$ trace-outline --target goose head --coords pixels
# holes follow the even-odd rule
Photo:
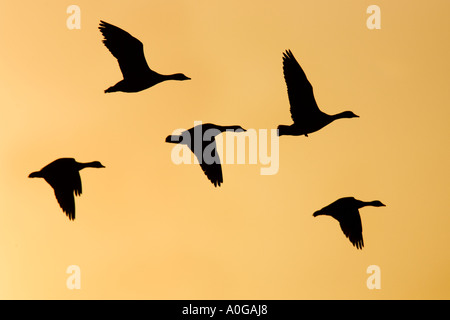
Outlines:
[[[86,166],[94,168],[104,168],[106,167],[102,165],[101,162],[97,161],[92,161],[94,162],[91,162],[87,164],[86,165]]]
[[[169,77],[173,80],[183,81],[184,80],[188,80],[192,79],[190,78],[185,75],[181,73],[177,73],[172,75]]]
[[[375,200],[377,201],[372,201],[371,204],[373,206],[378,207],[387,206],[381,202],[382,201]]]
[[[355,114],[351,111],[345,111],[339,114],[341,118],[352,118],[359,117],[359,116]]]
[[[248,131],[239,125],[235,125],[237,126],[230,126],[229,129],[233,129],[236,132],[244,132]]]
[[[223,131],[232,132],[246,132],[246,129],[243,128],[239,125],[230,125],[226,126],[217,126],[217,128],[223,132]]]

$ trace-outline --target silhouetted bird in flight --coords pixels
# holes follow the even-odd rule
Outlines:
[[[378,207],[385,206],[384,204],[377,200],[376,201],[366,202],[358,200],[353,197],[344,197],[317,211],[312,215],[315,217],[319,215],[328,215],[339,221],[342,230],[345,235],[357,249],[362,249],[364,245],[362,233],[362,227],[361,218],[359,213],[359,209],[366,206],[371,206]]]
[[[101,21],[99,28],[104,37],[103,43],[118,61],[124,79],[105,90],[105,93],[118,91],[127,92],[138,92],[151,87],[161,82],[168,80],[189,80],[190,78],[181,73],[169,75],[162,75],[150,69],[145,58],[142,42],[132,36],[127,32],[107,22]]]
[[[71,158],[60,158],[43,167],[40,171],[34,172],[29,175],[29,178],[44,178],[54,190],[57,201],[70,220],[75,220],[75,207],[74,192],[78,197],[82,192],[82,186],[79,171],[87,167],[98,168],[105,168],[99,161],[95,161],[87,163],[80,163]]]
[[[204,173],[215,187],[219,186],[223,183],[223,179],[220,158],[217,151],[216,146],[215,136],[225,131],[242,132],[247,131],[238,125],[230,126],[221,126],[210,123],[206,123],[194,127],[181,133],[181,135],[171,135],[167,136],[165,141],[169,143],[177,143],[187,145],[195,155]]]
[[[287,50],[283,55],[283,70],[289,98],[291,117],[294,123],[290,126],[282,125],[278,125],[278,130],[279,136],[286,135],[295,135],[293,136],[303,135],[307,136],[309,134],[319,130],[337,119],[359,117],[349,110],[335,115],[329,115],[321,111],[317,105],[314,95],[312,86],[308,80],[304,72],[290,50]]]

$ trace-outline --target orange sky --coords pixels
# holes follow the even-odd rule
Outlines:
[[[72,3],[53,0],[40,3],[33,2],[0,4],[0,101],[1,115],[0,136],[0,299],[450,299],[449,168],[449,44],[449,1],[345,1],[207,1],[79,1]],[[276,175],[260,175],[263,164],[223,164],[224,184],[215,189],[196,165],[175,165],[171,159],[172,146],[163,141],[176,129],[193,127],[195,121],[242,126],[247,129],[274,129],[280,124],[291,124],[288,99],[282,71],[282,52],[290,48],[310,79],[320,109],[331,114],[352,109],[360,118],[339,120],[308,137],[281,137],[279,144],[279,169]],[[193,80],[181,82],[169,81],[135,94],[118,93],[104,94],[103,90],[122,79],[117,62],[101,42],[102,37],[97,28],[100,19],[119,26],[142,41],[149,66],[163,74],[182,72]],[[76,198],[77,219],[72,222],[63,214],[47,182],[26,177],[59,157],[73,157],[81,162],[100,160],[107,168],[82,170],[83,195]],[[337,222],[329,217],[312,218],[312,213],[344,195],[367,201],[380,199],[387,207],[361,209],[365,248],[357,251],[342,233]],[[81,8],[81,30],[68,30],[66,8],[73,3]],[[374,4],[381,8],[381,30],[368,30],[366,7]],[[366,268],[375,264],[381,269],[381,289],[368,290]],[[81,289],[68,290],[66,268],[76,264],[81,270]]]

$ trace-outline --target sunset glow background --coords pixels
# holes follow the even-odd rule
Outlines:
[[[0,299],[450,299],[449,133],[450,93],[449,1],[388,0],[220,1],[40,1],[0,4],[0,224]],[[280,137],[280,167],[277,175],[260,175],[261,164],[223,165],[224,184],[215,189],[197,165],[175,165],[171,160],[172,145],[163,142],[176,128],[189,128],[199,121],[257,129],[274,129],[280,124],[291,124],[288,98],[282,71],[282,52],[290,48],[311,81],[319,107],[329,115],[350,109],[361,118],[339,120],[308,137]],[[102,44],[98,24],[101,19],[117,26],[141,40],[151,69],[164,74],[182,72],[193,79],[183,82],[169,81],[135,94],[117,93],[106,94],[102,91],[123,78],[116,60]],[[72,222],[61,211],[50,186],[42,179],[27,179],[28,174],[61,157],[72,157],[81,162],[100,160],[107,168],[82,170],[83,195],[76,198],[76,220]],[[357,251],[341,232],[338,222],[329,217],[311,217],[313,212],[346,195],[365,201],[379,200],[387,205],[382,208],[367,207],[361,210],[365,248]],[[374,3],[381,8],[381,30],[368,30],[366,8]],[[66,7],[74,4],[81,8],[81,30],[68,30]],[[68,265],[79,265],[81,272],[81,290],[69,290],[66,286]],[[368,290],[366,268],[377,264],[381,271],[381,290]]]

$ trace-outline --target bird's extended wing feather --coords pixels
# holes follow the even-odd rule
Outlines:
[[[219,156],[217,152],[215,139],[213,137],[211,142],[203,144],[201,149],[197,150],[193,147],[190,146],[191,150],[195,155],[200,163],[200,166],[207,177],[216,187],[221,185],[223,183],[223,179],[221,165]],[[207,147],[210,152],[205,155],[205,150]],[[198,154],[201,150],[202,154]]]
[[[287,50],[283,55],[283,71],[289,97],[291,116],[293,121],[298,123],[302,121],[302,119],[310,117],[316,113],[320,112],[314,97],[313,88],[300,65],[295,58],[290,50]]]
[[[350,241],[357,249],[363,249],[364,245],[362,233],[362,225],[360,215],[357,209],[355,210],[348,214],[349,215],[344,215],[339,218],[340,225],[342,230],[345,235]]]
[[[125,79],[130,78],[138,78],[143,74],[151,71],[145,58],[142,42],[132,36],[127,32],[118,27],[103,21],[101,21],[99,28],[104,37],[103,43],[109,50],[115,58],[117,58],[120,68]]]
[[[59,188],[58,189],[54,189],[55,195],[56,198],[61,208],[66,215],[70,220],[74,220],[75,218],[75,203],[73,191],[74,190]]]
[[[74,195],[80,196],[82,192],[82,188],[81,179],[78,171],[69,171],[62,175],[46,179],[51,186],[54,190],[55,196],[61,208],[69,218],[71,220],[75,220],[75,204]]]

